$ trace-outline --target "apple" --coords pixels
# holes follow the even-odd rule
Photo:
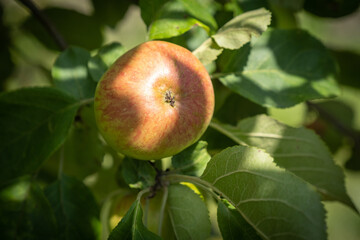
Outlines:
[[[208,127],[214,111],[214,93],[211,80],[205,68],[197,58],[187,49],[171,43],[162,41],[150,41],[139,45],[118,58],[115,62],[102,77],[97,86],[95,94],[94,106],[96,121],[100,132],[109,145],[119,152],[134,158],[144,160],[156,160],[176,154],[197,141]]]

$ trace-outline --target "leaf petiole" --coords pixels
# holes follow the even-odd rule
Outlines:
[[[161,236],[162,230],[163,221],[165,212],[165,207],[167,202],[168,194],[168,187],[166,186],[163,187],[164,191],[161,203],[160,214],[158,229],[158,235]]]
[[[189,182],[193,184],[210,193],[216,200],[220,200],[219,195],[216,194],[216,192],[218,192],[212,185],[198,177],[190,176],[186,175],[174,174],[171,174],[164,176],[164,180],[165,179],[171,182]]]

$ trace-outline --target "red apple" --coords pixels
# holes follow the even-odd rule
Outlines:
[[[97,125],[105,140],[116,150],[131,157],[144,160],[159,159],[173,155],[181,151],[198,140],[207,128],[212,117],[214,106],[214,93],[211,80],[205,68],[197,58],[188,50],[180,46],[171,43],[160,41],[149,41],[138,46],[129,51],[119,58],[103,76],[97,86],[95,96],[95,113]]]

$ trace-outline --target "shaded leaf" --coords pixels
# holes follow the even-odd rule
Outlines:
[[[50,203],[53,210],[54,210],[58,225],[59,230],[58,235],[60,239],[95,239],[99,237],[100,231],[99,208],[92,194],[86,186],[80,181],[75,178],[64,175],[62,175],[61,178],[54,183],[48,186],[45,190],[45,194]]]
[[[70,47],[60,54],[53,66],[52,71],[52,76],[54,80],[55,86],[60,89],[64,92],[78,99],[92,98],[95,92],[96,84],[90,77],[88,73],[87,65],[90,58],[90,54],[87,50],[77,47]]]
[[[205,203],[201,199],[194,191],[187,187],[182,185],[170,185],[169,188],[167,203],[167,211],[169,215],[177,240],[188,240],[192,239],[197,240],[206,239],[210,236],[211,225],[207,209]]]
[[[271,21],[271,13],[263,8],[257,10],[246,12],[232,19],[219,29],[219,31],[215,34],[212,37],[219,46],[224,48],[233,49],[237,49],[241,47],[245,44],[250,41],[252,36],[259,37],[267,28]]]
[[[147,187],[152,186],[155,182],[156,171],[154,169],[147,161],[139,160],[134,159],[129,157],[125,157],[123,160],[121,171],[123,177],[126,183],[130,185],[130,187],[135,188],[143,188]]]
[[[131,0],[120,0],[122,1],[114,0],[92,0],[94,11],[95,11],[93,15],[97,20],[103,24],[110,25],[108,26],[115,27],[118,22],[123,18],[129,7],[131,3]]]
[[[251,240],[259,240],[261,239],[251,225],[249,225],[239,212],[235,208],[230,209],[220,200],[218,204],[217,215],[217,219],[221,234],[224,240],[248,239]]]
[[[141,9],[141,16],[146,25],[149,27],[153,21],[155,21],[158,17],[159,19],[159,13],[161,9],[169,0],[154,0],[150,1],[146,0],[140,0],[139,3],[139,5]]]
[[[184,150],[178,154],[174,155],[172,158],[172,164],[176,170],[181,172],[183,174],[191,175],[196,176],[200,176],[203,172],[207,164],[211,157],[210,156],[207,151],[206,146],[207,148],[207,142],[203,141],[198,141],[198,142],[192,145]]]
[[[68,45],[74,45],[79,46],[85,48],[89,50],[97,48],[101,46],[103,39],[101,29],[101,25],[100,21],[96,18],[91,16],[87,16],[80,13],[76,11],[62,8],[50,8],[42,10],[43,13],[53,24],[62,36]],[[47,47],[49,48],[58,50],[58,47],[52,37],[40,23],[37,19],[32,16],[30,16],[24,23],[23,27],[30,32]]]
[[[62,148],[64,161],[63,166],[63,172],[69,175],[72,175],[82,179],[91,174],[99,171],[105,154],[104,146],[99,138],[98,130],[95,121],[93,104],[80,108],[75,119],[75,123],[71,129],[69,135]]]
[[[55,217],[50,205],[44,194],[37,183],[36,183],[28,177],[24,177],[12,182],[0,190],[0,239],[57,239],[57,227]]]
[[[336,70],[335,62],[326,49],[320,42],[304,31],[298,30],[267,30],[259,39],[251,41],[251,50],[249,55],[243,53],[249,51],[250,46],[248,45],[237,51],[230,52],[221,58],[221,69],[224,74],[219,80],[233,91],[263,106],[281,108],[292,106],[307,100],[323,98],[330,98],[339,95],[339,89],[335,80]]]
[[[212,122],[211,126],[229,137],[236,142],[242,144],[246,144],[264,149],[273,157],[277,165],[286,169],[315,186],[320,193],[324,195],[325,199],[340,201],[350,206],[354,206],[347,195],[344,184],[344,175],[342,171],[333,161],[331,154],[326,146],[323,142],[313,131],[303,128],[293,128],[280,123],[265,115],[259,115],[239,122],[237,126],[234,126]]]
[[[78,105],[74,100],[56,89],[50,88],[28,88],[0,94],[0,182],[3,183],[7,180],[15,178],[22,175],[34,173],[39,167],[64,141],[68,134],[69,129],[73,121]]]
[[[157,240],[161,238],[155,234],[149,231],[143,224],[142,219],[143,213],[141,208],[140,201],[137,199],[132,205],[126,214],[119,223],[110,234],[108,240],[116,240],[120,239],[125,240],[137,240],[142,239],[153,240],[153,239]]]
[[[96,83],[100,80],[102,76],[115,61],[118,58],[123,54],[125,53],[125,49],[124,48],[120,43],[114,42],[100,48],[98,52],[95,56],[91,57],[88,63],[89,74]]]
[[[237,146],[227,149],[216,155],[211,159],[201,178],[206,181],[211,188],[231,203],[242,216],[257,232],[262,238],[267,239],[278,237],[296,239],[326,239],[325,213],[318,194],[309,187],[304,181],[290,173],[276,166],[272,159],[269,155],[257,148],[242,146]]]
[[[214,118],[218,120],[223,123],[227,123],[233,125],[237,125],[238,121],[248,117],[254,116],[260,114],[265,114],[267,111],[267,109],[235,93],[230,92],[229,96],[225,100],[223,104],[214,114]],[[215,97],[216,95],[216,89],[215,91]]]

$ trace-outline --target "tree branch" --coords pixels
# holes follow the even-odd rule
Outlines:
[[[338,129],[338,131],[349,137],[354,141],[355,149],[359,149],[360,147],[360,140],[357,133],[352,129],[345,125],[341,122],[334,116],[320,106],[316,104],[309,102],[307,102],[307,106],[317,111],[322,118],[326,121],[333,125],[334,127]]]
[[[55,27],[42,11],[36,6],[32,0],[17,0],[19,1],[31,11],[34,16],[43,26],[46,30],[51,36],[62,51],[66,49],[67,48],[67,44],[64,39]]]

